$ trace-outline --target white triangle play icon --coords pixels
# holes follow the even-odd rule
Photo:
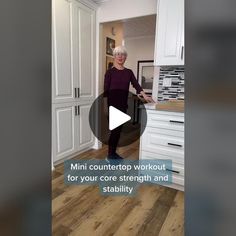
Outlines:
[[[131,119],[131,117],[123,112],[122,112],[116,108],[112,106],[109,106],[109,130],[112,130],[125,123]]]

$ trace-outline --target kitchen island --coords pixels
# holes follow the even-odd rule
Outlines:
[[[164,160],[172,160],[172,169],[167,171],[171,172],[172,176],[172,184],[165,185],[179,190],[184,190],[184,101],[168,101],[166,102],[160,102],[156,104],[146,104],[145,106],[147,114],[147,122],[145,130],[141,137],[140,144],[140,152],[139,159],[142,160],[148,159],[151,160],[155,160],[159,159]]]

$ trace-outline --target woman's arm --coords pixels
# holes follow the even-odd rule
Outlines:
[[[107,71],[104,77],[104,89],[103,98],[104,96],[103,102],[103,106],[105,114],[108,114],[108,97],[107,99],[108,95],[109,89],[110,88],[111,76],[109,71]]]
[[[141,91],[140,94],[142,95],[146,102],[152,103],[156,102],[151,98],[153,97],[146,95],[144,91]]]
[[[108,70],[105,75],[104,78],[104,97],[107,97],[108,96],[108,92],[110,87],[111,77],[109,70]]]
[[[147,103],[148,102],[153,103],[154,101],[151,96],[146,95],[142,88],[135,77],[132,71],[130,72],[132,72],[131,79],[131,83],[136,90],[137,92],[137,94],[141,94]]]

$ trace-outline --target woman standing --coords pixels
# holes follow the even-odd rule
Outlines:
[[[105,75],[104,84],[104,97],[107,97],[107,107],[112,106],[120,110],[125,113],[127,112],[128,104],[127,105],[128,99],[129,88],[130,82],[136,90],[138,95],[142,95],[146,102],[154,102],[152,98],[146,95],[135,77],[133,72],[130,69],[123,67],[127,57],[127,52],[124,46],[118,46],[113,50],[114,62],[114,66],[110,69],[108,69]],[[122,126],[120,126],[111,131],[108,143],[109,147],[108,148],[108,154],[107,159],[124,159],[116,153],[116,149],[119,141]]]

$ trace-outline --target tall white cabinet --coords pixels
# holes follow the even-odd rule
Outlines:
[[[75,154],[84,149],[91,147],[95,141],[89,125],[88,117],[90,108],[95,96],[95,23],[96,5],[89,1],[81,0],[53,0],[52,3],[52,39],[53,64],[52,69],[52,148],[53,162],[56,162],[71,155]]]
[[[157,8],[156,29],[155,51],[154,58],[154,64],[158,66],[167,65],[184,65],[184,0],[158,0]]]

